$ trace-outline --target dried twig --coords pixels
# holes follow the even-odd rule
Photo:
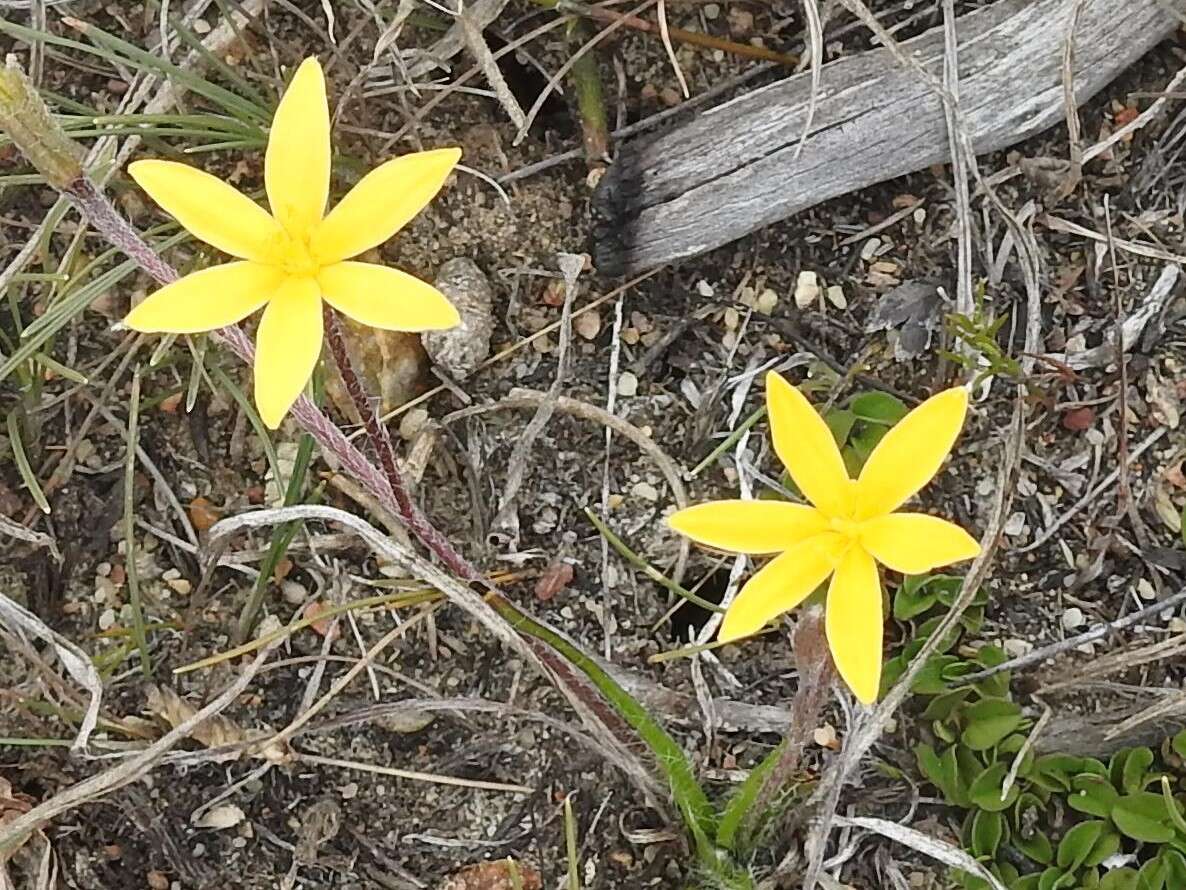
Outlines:
[[[1148,618],[1173,608],[1186,601],[1186,588],[1161,601],[1109,622],[1099,624],[1080,634],[1037,649],[1001,664],[966,676],[961,681],[974,682],[1004,671],[1014,672],[1046,660],[1054,656],[1102,638],[1110,634],[1134,625]]]

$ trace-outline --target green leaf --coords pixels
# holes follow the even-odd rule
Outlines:
[[[1035,762],[1034,781],[1041,783],[1045,787],[1052,791],[1068,791],[1072,786],[1072,780],[1075,775],[1083,771],[1082,766],[1084,758],[1061,754],[1051,754],[1038,757]]]
[[[990,858],[995,857],[998,848],[1001,843],[1007,828],[1003,813],[978,810],[973,815],[970,832],[971,850],[976,858],[986,857]]]
[[[857,419],[856,415],[852,411],[838,408],[827,411],[825,415],[825,421],[835,440],[838,448],[844,447]]]
[[[942,675],[945,669],[960,661],[955,656],[945,655],[936,655],[929,658],[916,677],[912,688],[915,693],[926,695],[936,695],[949,690],[949,685]]]
[[[1109,827],[1102,833],[1083,863],[1084,867],[1093,868],[1100,865],[1105,861],[1120,851],[1122,839],[1120,835]]]
[[[1036,828],[1028,838],[1023,838],[1014,833],[1011,843],[1017,850],[1036,863],[1043,865],[1050,865],[1054,860],[1055,851],[1051,842],[1047,836]]]
[[[1186,856],[1176,850],[1162,850],[1158,858],[1162,860],[1168,886],[1175,888],[1186,888]]]
[[[1138,884],[1138,872],[1131,868],[1123,867],[1109,872],[1102,877],[1098,890],[1137,890]]]
[[[1162,858],[1159,856],[1143,864],[1139,871],[1137,885],[1138,890],[1166,890],[1166,882],[1168,866]]]
[[[1041,873],[1037,886],[1039,890],[1059,890],[1061,888],[1072,886],[1074,879],[1073,873],[1068,873],[1056,867],[1050,867]]]
[[[855,395],[849,402],[848,407],[855,417],[868,423],[879,424],[887,429],[897,423],[909,413],[909,408],[900,400],[890,394],[879,391],[870,391]]]
[[[1108,818],[1114,805],[1120,796],[1109,780],[1090,774],[1081,774],[1072,778],[1072,792],[1067,797],[1067,805],[1076,811],[1101,818]]]
[[[729,800],[720,817],[716,838],[718,846],[730,850],[736,850],[737,832],[745,821],[761,790],[767,777],[780,760],[786,745],[785,739],[768,753],[758,765],[751,769],[749,774]],[[766,814],[754,814],[759,820]]]
[[[1006,809],[1015,802],[1020,792],[1016,782],[1002,801],[1001,792],[1008,769],[1004,763],[995,762],[978,775],[969,789],[969,796],[973,804],[981,809],[994,812]]]
[[[938,720],[945,721],[964,704],[973,691],[971,687],[963,687],[942,693],[933,698],[923,713],[922,719],[930,721]]]
[[[652,752],[656,763],[666,776],[671,793],[686,826],[694,840],[701,865],[715,875],[720,875],[724,864],[711,838],[716,836],[715,814],[684,750],[649,713],[644,706],[630,695],[592,659],[565,638],[521,613],[508,601],[500,597],[489,597],[488,601],[519,633],[528,635],[540,641],[585,675],[626,723],[633,729]]]
[[[985,698],[966,708],[963,713],[967,723],[962,738],[965,745],[974,750],[982,751],[994,746],[1020,726],[1022,722],[1021,708],[1016,704],[1003,698]]]
[[[1143,790],[1146,784],[1147,774],[1154,761],[1154,755],[1151,749],[1147,747],[1140,747],[1132,750],[1123,765],[1121,783],[1123,790],[1129,793],[1133,793]]]
[[[1182,730],[1173,737],[1171,744],[1173,751],[1180,757],[1186,760],[1186,730]]]
[[[1056,863],[1059,868],[1070,871],[1075,871],[1082,865],[1103,833],[1106,823],[1102,820],[1091,820],[1077,824],[1067,831],[1058,845]]]
[[[1131,839],[1147,843],[1166,843],[1174,837],[1174,830],[1169,823],[1170,817],[1164,800],[1161,795],[1149,792],[1138,792],[1120,797],[1113,806],[1110,815],[1113,822],[1122,833]]]
[[[921,576],[906,576],[895,593],[893,607],[893,615],[896,620],[907,621],[924,613],[934,606],[938,598],[937,592],[927,583],[931,576],[923,575]]]

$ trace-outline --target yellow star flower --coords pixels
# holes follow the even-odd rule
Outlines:
[[[967,410],[967,392],[961,388],[948,389],[925,401],[889,430],[870,456],[856,481],[850,478],[830,429],[802,394],[777,373],[767,374],[767,405],[774,448],[796,485],[813,506],[766,500],[710,502],[680,510],[668,520],[672,528],[705,545],[745,554],[778,554],[744,584],[725,614],[718,638],[726,642],[756,633],[766,622],[801,603],[830,576],[826,605],[826,633],[839,675],[862,703],[873,703],[878,693],[882,663],[883,605],[877,563],[904,574],[918,574],[979,555],[979,544],[963,529],[940,518],[919,513],[893,512],[935,477],[961,430]]]
[[[298,69],[275,113],[265,157],[264,177],[270,213],[217,177],[180,163],[158,160],[138,161],[129,166],[130,175],[154,200],[198,239],[240,260],[197,271],[156,291],[131,311],[124,323],[140,332],[196,333],[231,325],[266,306],[258,328],[254,394],[261,418],[269,428],[276,428],[307,383],[320,356],[323,333],[322,301],[362,324],[389,330],[414,331],[445,329],[458,324],[458,312],[439,291],[409,274],[389,267],[349,260],[391,238],[432,200],[461,156],[457,148],[412,153],[386,162],[369,173],[326,215],[331,169],[330,119],[323,73],[316,58],[306,59]]]

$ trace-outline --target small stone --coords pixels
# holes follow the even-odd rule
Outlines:
[[[730,331],[736,331],[740,324],[740,314],[734,307],[728,307],[724,312],[723,319],[726,329]]]
[[[707,298],[710,298],[714,296],[714,290],[708,282],[702,279],[696,282],[696,290],[699,296]]]
[[[727,14],[730,30],[735,36],[745,36],[751,33],[754,27],[754,17],[753,13],[745,9],[738,7],[732,7]]]
[[[1025,655],[1034,649],[1033,643],[1020,639],[1012,638],[1004,640],[1003,645],[1004,652],[1012,658],[1017,658]]]
[[[819,298],[821,290],[817,274],[812,271],[801,271],[798,276],[794,296],[796,304],[801,310],[809,307]]]
[[[1137,581],[1136,588],[1138,594],[1143,600],[1153,601],[1156,597],[1156,590],[1150,581],[1146,578],[1142,578]]]
[[[1062,615],[1061,622],[1064,628],[1068,630],[1074,630],[1084,625],[1086,620],[1082,610],[1077,607],[1069,607]]]
[[[754,308],[760,313],[768,315],[772,313],[779,301],[778,295],[774,290],[767,288],[758,295],[754,303]]]
[[[838,309],[843,310],[847,308],[847,301],[842,286],[838,285],[832,285],[827,288],[826,293],[826,297],[831,304]]]
[[[308,598],[308,592],[304,586],[295,581],[289,580],[285,580],[281,586],[282,595],[285,601],[291,604],[296,605],[303,603]]]
[[[146,882],[151,890],[169,890],[170,886],[170,882],[167,876],[160,871],[152,870],[146,874]]]
[[[860,253],[861,259],[867,262],[873,259],[876,255],[881,245],[881,240],[875,236],[867,240],[862,246]]]
[[[359,789],[359,785],[354,782],[350,782],[340,788],[340,794],[343,800],[352,800],[357,796]]]
[[[703,6],[702,9],[704,15],[707,20],[715,20],[720,16],[721,8],[717,3],[708,3]]]
[[[675,87],[667,87],[660,91],[659,97],[661,102],[668,107],[674,107],[680,104],[681,98],[680,92]]]
[[[111,629],[114,625],[116,621],[116,613],[114,609],[108,608],[101,613],[98,620],[98,625],[101,631],[105,631]]]
[[[236,805],[230,804],[211,808],[192,820],[194,827],[215,830],[223,830],[236,826],[246,818],[244,811]]]
[[[403,414],[400,420],[398,431],[402,439],[409,441],[415,437],[424,427],[428,421],[429,417],[428,411],[423,408],[413,408]]]
[[[631,492],[634,496],[653,503],[658,500],[659,494],[656,488],[652,485],[646,482],[640,482],[632,487]]]
[[[422,335],[423,345],[430,358],[456,380],[464,380],[486,359],[490,351],[490,343],[494,328],[493,305],[493,289],[485,273],[470,258],[458,257],[448,261],[441,266],[434,282],[435,286],[456,308],[460,315],[460,324],[448,330],[427,332]]]
[[[192,584],[188,579],[182,578],[173,578],[166,581],[167,585],[175,592],[182,595],[188,595],[192,589]]]
[[[618,394],[624,397],[631,397],[636,395],[638,390],[638,379],[634,373],[627,371],[621,374],[617,382],[617,390]]]
[[[601,328],[601,320],[599,314],[595,311],[589,311],[577,317],[573,322],[573,328],[577,335],[588,341],[595,340]]]
[[[1017,511],[1010,516],[1006,522],[1003,530],[1005,534],[1014,537],[1022,535],[1025,531],[1027,526],[1025,513],[1021,511]]]

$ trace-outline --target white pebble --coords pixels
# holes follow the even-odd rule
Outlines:
[[[626,397],[636,396],[638,389],[638,378],[631,372],[627,371],[620,374],[617,384],[617,391],[619,395]]]
[[[1083,626],[1087,622],[1082,610],[1077,607],[1072,606],[1063,613],[1061,620],[1063,627],[1068,630],[1073,630]]]

